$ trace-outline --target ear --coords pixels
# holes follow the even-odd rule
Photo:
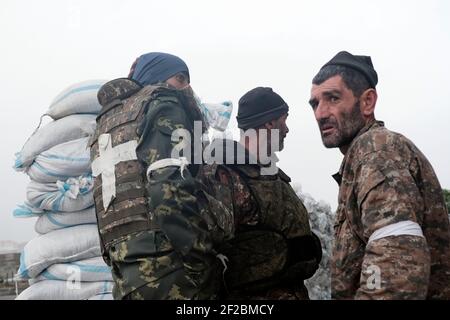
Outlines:
[[[360,105],[361,111],[365,117],[370,117],[374,115],[375,106],[377,101],[377,93],[375,89],[371,88],[369,89],[368,89],[361,95],[360,100]]]
[[[272,129],[276,127],[276,120],[272,120],[264,124],[264,127],[267,129]]]

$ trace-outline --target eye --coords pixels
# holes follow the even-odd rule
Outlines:
[[[331,96],[330,98],[330,102],[335,103],[339,101],[339,97],[335,96]]]
[[[184,75],[180,74],[177,75],[177,80],[180,82],[184,82],[185,80],[185,79]]]

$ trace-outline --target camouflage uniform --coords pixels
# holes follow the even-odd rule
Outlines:
[[[250,164],[248,153],[246,153],[246,164],[215,164],[204,166],[203,178],[206,184],[234,214],[235,233],[234,238],[226,242],[219,250],[228,260],[225,276],[225,291],[222,299],[308,299],[308,293],[303,281],[314,274],[320,262],[322,253],[320,242],[310,229],[308,212],[290,185],[290,179],[280,168],[275,175],[262,175],[260,164]],[[234,141],[235,154],[242,146]],[[230,150],[224,147],[224,161]]]
[[[338,207],[335,225],[335,241],[332,262],[332,297],[336,299],[450,299],[450,239],[449,222],[441,188],[437,178],[429,162],[413,143],[400,134],[387,130],[382,121],[373,121],[363,128],[352,142],[345,156],[339,172],[334,177],[340,186]],[[368,240],[375,230],[404,221],[416,222],[421,227],[424,237],[405,235],[383,237],[368,244]],[[375,274],[378,267],[380,281],[376,287]]]
[[[194,121],[203,121],[192,97],[192,92],[181,91],[161,86],[141,86],[129,79],[118,79],[105,84],[99,91],[99,100],[103,107],[99,116],[96,135],[92,138],[91,159],[96,160],[99,156],[98,137],[106,132],[111,135],[112,147],[137,139],[136,160],[123,161],[115,165],[116,195],[108,207],[104,209],[102,197],[102,175],[95,179],[94,197],[103,253],[106,262],[111,266],[115,285],[113,294],[115,299],[211,299],[216,298],[221,278],[221,263],[216,257],[215,244],[220,243],[232,233],[232,215],[205,191],[204,187],[196,177],[201,166],[190,164],[181,176],[181,167],[173,166],[157,169],[147,177],[147,168],[155,161],[171,157],[172,148],[179,142],[171,141],[172,131],[180,128],[188,130],[193,138]]]

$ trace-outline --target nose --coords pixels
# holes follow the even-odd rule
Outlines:
[[[186,81],[182,82],[181,81],[179,86],[182,88],[179,90],[183,90],[188,88],[189,86],[190,88],[190,84]]]
[[[328,118],[330,116],[330,112],[329,108],[327,104],[322,102],[319,102],[314,112],[316,120],[319,121],[319,120]]]

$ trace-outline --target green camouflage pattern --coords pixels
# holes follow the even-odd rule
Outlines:
[[[148,166],[158,160],[169,158],[176,143],[171,141],[172,132],[179,128],[187,129],[193,138],[194,121],[202,121],[201,113],[196,108],[191,89],[182,91],[162,86],[155,87],[147,86],[138,90],[126,90],[134,85],[130,79],[117,79],[105,85],[99,92],[99,100],[106,112],[99,116],[96,137],[105,132],[112,134],[113,146],[134,139],[138,141],[136,152],[138,160],[120,162],[115,168],[117,194],[106,214],[102,209],[101,177],[95,181],[95,201],[105,259],[110,264],[115,283],[113,294],[115,299],[216,299],[220,288],[222,265],[216,256],[215,247],[232,236],[232,213],[208,193],[196,176],[201,165],[188,165],[182,176],[179,167],[171,166],[152,171],[148,181],[146,173]],[[98,148],[93,138],[92,160],[98,156]],[[103,240],[112,234],[117,235],[110,243]],[[113,228],[101,228],[105,225]],[[109,224],[102,223],[108,219]]]
[[[441,187],[432,167],[426,158],[412,142],[400,134],[387,130],[382,121],[375,121],[368,124],[353,141],[345,155],[340,171],[334,177],[340,183],[339,200],[335,225],[335,240],[332,261],[332,299],[450,299],[450,234],[449,221]],[[388,225],[408,220],[418,223],[421,227],[425,238],[411,235],[390,236],[376,240],[367,245],[368,240],[373,232]],[[379,286],[374,285],[374,267],[379,269]]]

